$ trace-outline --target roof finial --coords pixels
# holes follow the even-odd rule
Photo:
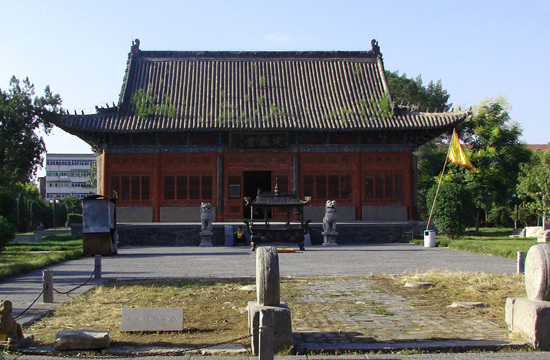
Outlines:
[[[140,41],[140,40],[136,38],[136,39],[132,41],[131,52],[134,53],[139,51]]]
[[[380,54],[380,48],[376,39],[372,39],[371,42],[372,52],[377,55]]]

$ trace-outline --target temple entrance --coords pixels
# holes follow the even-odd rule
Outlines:
[[[251,201],[255,199],[257,195],[259,189],[263,191],[272,191],[272,171],[243,171],[243,191],[244,197],[249,197]],[[244,206],[243,219],[250,219],[250,206]],[[260,208],[259,211],[253,215],[255,219],[263,219],[264,216]],[[272,214],[268,214],[268,218],[270,218]]]

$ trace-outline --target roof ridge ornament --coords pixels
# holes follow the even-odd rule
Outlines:
[[[380,48],[376,39],[372,39],[371,42],[372,52],[376,55],[381,55]]]
[[[133,54],[141,50],[139,48],[140,44],[140,40],[136,38],[136,39],[132,41],[131,52]]]

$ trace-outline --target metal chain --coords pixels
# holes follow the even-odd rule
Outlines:
[[[207,347],[213,347],[233,342],[251,337],[257,335],[260,331],[255,331],[254,333],[235,338],[221,342],[215,343],[216,344],[211,344]],[[57,290],[57,289],[53,288],[54,291],[59,294],[68,294],[73,291],[85,285],[90,282],[96,271],[94,270],[88,280],[82,284],[77,286],[69,291],[63,292]],[[42,296],[46,289],[43,289],[42,291],[29,307],[28,307],[21,313],[13,319],[17,319],[27,312],[38,300]],[[192,347],[182,350],[186,351],[193,350],[199,350],[204,349],[204,345],[200,347]]]
[[[95,269],[88,280],[82,284],[77,286],[74,288],[70,290],[65,292],[61,292],[54,288],[53,289],[56,293],[61,294],[68,294],[73,291],[85,285],[90,282],[95,273]],[[27,312],[38,300],[44,293],[46,289],[44,288],[38,296],[25,310],[15,317],[14,316],[15,321],[17,319]]]
[[[14,316],[14,320],[17,319],[27,312],[36,302],[42,296],[46,289],[44,288],[40,294],[38,296],[32,303],[31,305],[27,307],[24,311],[15,317]]]
[[[97,270],[94,270],[88,280],[82,284],[77,286],[74,288],[68,291],[64,292],[59,291],[54,287],[53,289],[56,293],[65,295],[68,294],[73,291],[76,290],[81,287],[84,286],[90,282],[96,271]]]

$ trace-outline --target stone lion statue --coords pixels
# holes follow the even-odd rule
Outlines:
[[[20,324],[16,322],[12,315],[13,307],[12,302],[8,300],[2,300],[0,303],[0,341],[7,341],[6,349],[14,349],[21,346],[25,346],[34,340],[34,336],[26,338],[23,334],[22,328]]]
[[[327,200],[325,206],[325,214],[323,220],[323,229],[325,232],[328,231],[336,231],[336,222],[337,218],[336,205],[336,201],[332,200]]]
[[[209,203],[201,203],[201,231],[212,231],[212,213],[211,204]]]

